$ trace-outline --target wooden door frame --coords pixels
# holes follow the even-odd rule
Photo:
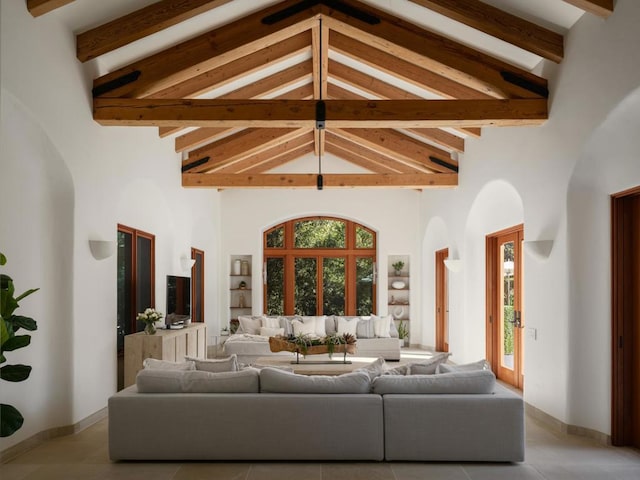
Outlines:
[[[498,337],[499,331],[495,328],[497,324],[493,322],[493,319],[498,317],[498,310],[499,306],[498,299],[497,281],[498,271],[498,255],[497,250],[498,242],[498,238],[507,235],[521,233],[521,239],[524,239],[524,224],[518,224],[518,225],[486,235],[485,254],[486,252],[486,316],[485,321],[486,343],[486,358],[491,366],[493,372],[498,375],[500,358]],[[524,376],[523,359],[514,358],[514,366],[518,363],[520,374],[515,380],[517,388],[523,389],[524,385]],[[523,295],[522,278],[520,278],[518,288],[521,295]],[[519,331],[519,344],[523,344],[522,332],[522,328]],[[519,257],[522,260],[522,251]]]
[[[191,248],[191,259],[196,260],[196,262],[191,269],[191,289],[192,321],[196,321],[196,317],[195,312],[197,312],[199,307],[201,315],[201,321],[205,322],[204,311],[205,300],[204,295],[205,288],[204,267],[205,251],[192,247]],[[200,256],[201,266],[201,274],[198,279],[201,287],[201,303],[198,307],[196,303],[198,285],[196,281],[196,269],[198,258]]]
[[[634,385],[637,391],[633,392],[633,357],[632,347],[625,348],[625,344],[630,345],[630,341],[625,342],[625,338],[630,339],[633,335],[633,307],[629,300],[635,297],[630,291],[638,280],[631,277],[632,273],[629,267],[634,261],[629,261],[628,254],[633,253],[633,248],[629,245],[632,234],[624,218],[632,208],[628,199],[640,196],[640,186],[611,195],[611,260],[612,282],[611,290],[612,326],[611,348],[612,352],[612,409],[611,413],[612,431],[612,444],[618,446],[630,445],[633,439],[632,395],[640,395],[637,390],[640,386]]]
[[[447,292],[447,270],[443,260],[448,259],[448,248],[435,251],[435,329],[436,333],[435,340],[435,345],[436,351],[449,352],[449,345],[445,334],[448,329],[445,322],[447,306],[446,304]]]

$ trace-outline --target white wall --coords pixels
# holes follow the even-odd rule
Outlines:
[[[537,340],[525,336],[525,398],[528,403],[567,423],[610,433],[610,391],[609,228],[607,195],[626,186],[639,185],[637,134],[639,124],[635,97],[624,100],[640,83],[639,41],[640,1],[618,0],[614,14],[607,21],[586,14],[566,36],[566,57],[560,66],[542,68],[550,73],[551,107],[549,120],[542,127],[524,128],[483,129],[482,139],[469,141],[462,159],[459,188],[448,191],[426,191],[422,198],[421,218],[424,245],[436,244],[428,227],[432,218],[446,219],[450,244],[462,245],[463,271],[452,276],[451,296],[458,301],[458,312],[451,311],[452,332],[451,347],[455,358],[473,360],[484,355],[484,236],[494,230],[525,221],[525,240],[553,239],[554,246],[549,259],[541,261],[525,256],[525,321],[527,326],[537,330]],[[623,120],[613,123],[616,127],[598,129],[618,105]],[[514,192],[506,195],[486,190],[497,180],[504,181]],[[425,317],[425,328],[432,329],[433,314]],[[494,207],[477,209],[478,201],[488,206],[494,201]],[[577,176],[571,181],[575,167],[580,160]],[[567,208],[567,192],[571,184],[571,193]],[[424,272],[426,279],[433,275],[432,270]],[[512,212],[500,219],[507,209]]]
[[[378,244],[379,272],[377,295],[379,314],[387,314],[387,256],[410,254],[411,262],[418,262],[420,257],[420,241],[418,233],[418,222],[419,192],[411,190],[338,190],[326,189],[321,191],[313,190],[224,190],[221,195],[222,230],[220,284],[228,287],[229,257],[235,254],[249,254],[253,256],[253,276],[252,305],[254,314],[262,313],[263,297],[262,280],[262,233],[270,227],[292,218],[314,215],[336,216],[356,221],[376,231]],[[420,269],[415,267],[416,263],[411,264],[411,310],[414,317],[420,310]],[[220,318],[228,318],[228,295],[220,301]]]
[[[27,413],[25,425],[17,434],[0,441],[0,450],[47,428],[75,423],[106,406],[106,401],[116,388],[116,255],[100,262],[91,257],[88,239],[115,240],[118,222],[156,235],[156,307],[165,311],[166,274],[184,274],[178,259],[193,246],[205,251],[205,318],[211,329],[217,329],[219,229],[219,194],[213,190],[182,189],[179,156],[173,152],[171,139],[159,140],[156,128],[101,128],[91,117],[90,87],[96,66],[91,62],[83,66],[75,58],[75,36],[51,14],[34,20],[20,0],[1,1],[1,46],[3,102],[2,130],[4,137],[1,156],[3,195],[6,187],[13,195],[2,198],[3,227],[0,231],[0,246],[12,262],[11,272],[23,285],[42,287],[33,299],[34,314],[41,327],[34,335],[34,345],[24,351],[31,363],[41,367],[25,384],[2,385],[3,394],[20,395],[20,404]],[[32,236],[24,239],[17,234],[28,228]],[[22,208],[25,216],[17,217]]]

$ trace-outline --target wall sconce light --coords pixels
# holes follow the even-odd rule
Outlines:
[[[191,270],[195,264],[196,263],[196,259],[192,259],[190,258],[186,255],[182,255],[180,258],[180,264],[182,269],[186,271]]]
[[[462,270],[462,263],[461,259],[458,259],[448,258],[444,260],[444,263],[446,267],[450,272],[454,272],[454,273],[458,272]]]
[[[538,260],[545,260],[549,257],[553,247],[553,240],[537,240],[535,241],[524,241],[523,245],[524,251]]]
[[[114,241],[98,240],[89,240],[89,245],[92,255],[96,260],[100,260],[108,258],[112,256],[115,252],[116,242]]]

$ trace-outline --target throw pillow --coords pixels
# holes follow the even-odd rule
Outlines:
[[[379,357],[378,359],[366,366],[354,371],[367,373],[371,381],[375,378],[383,374],[386,370],[386,363],[383,357]]]
[[[436,373],[444,373],[464,371],[490,370],[490,365],[486,359],[483,359],[476,362],[466,364],[458,365],[454,365],[450,364],[442,363],[438,365]]]
[[[339,316],[335,317],[337,321],[337,334],[340,335],[349,334],[357,337],[357,325],[359,320],[358,317],[348,318]]]
[[[263,317],[262,320],[262,327],[271,328],[271,329],[276,328],[281,328],[280,322],[280,318],[278,317]]]
[[[201,371],[213,372],[214,373],[236,371],[240,369],[237,360],[237,354],[232,354],[231,356],[221,359],[203,359],[188,357],[184,357],[188,361],[192,361],[195,365],[195,369]]]
[[[262,336],[266,336],[270,337],[273,336],[284,335],[285,328],[277,328],[261,327],[260,331],[260,335]]]
[[[280,318],[279,316],[280,327],[285,329],[284,330],[284,335],[287,336],[293,335],[292,319],[288,317],[281,316]]]
[[[368,375],[363,372],[353,372],[337,376],[309,375],[304,375],[287,372],[272,368],[265,367],[260,372],[260,391],[266,393],[289,393],[312,394],[352,394],[369,393],[370,389],[370,380]]]
[[[262,319],[265,317],[259,316],[239,316],[238,319],[241,333],[256,335],[259,335],[259,331],[262,325]]]
[[[315,322],[309,322],[305,323],[296,318],[291,322],[293,329],[293,335],[297,336],[300,335],[305,335],[316,336]]]
[[[380,395],[391,394],[490,394],[494,392],[496,380],[492,371],[478,370],[477,371],[455,372],[438,375],[389,376],[381,376],[373,379],[373,392]]]
[[[371,318],[360,317],[357,324],[356,331],[356,336],[361,339],[374,338],[375,336],[373,319]]]
[[[326,329],[325,325],[326,321],[326,316],[322,315],[323,316],[296,316],[295,318],[305,323],[314,324],[314,332],[316,336],[321,337],[326,336]]]
[[[241,371],[213,373],[202,371],[179,371],[157,370],[141,370],[136,377],[137,390],[141,393],[259,393],[259,372],[255,369],[246,369]]]
[[[420,362],[413,362],[408,364],[408,368],[407,375],[430,375],[435,374],[438,367],[438,365],[445,363],[451,354],[447,352],[435,353],[431,358]]]
[[[165,370],[182,371],[195,370],[196,367],[193,361],[175,362],[150,358],[146,358],[143,362],[143,369]]]
[[[384,371],[383,375],[399,375],[403,376],[408,374],[409,367],[406,363],[405,365],[399,365],[395,367],[391,368],[388,368],[388,369]]]
[[[325,322],[325,329],[326,335],[331,335],[337,333],[336,323],[336,319],[332,314],[331,316],[327,316]]]
[[[392,321],[392,316],[389,315],[381,317],[375,316],[377,315],[372,315],[374,325],[374,329],[375,337],[384,338],[390,338],[390,325]]]

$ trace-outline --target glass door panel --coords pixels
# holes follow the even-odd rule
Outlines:
[[[294,307],[294,313],[298,315],[306,315],[310,316],[317,315],[317,259],[314,257],[299,257],[294,260],[295,274]]]
[[[345,315],[345,304],[346,270],[345,268],[346,262],[344,257],[326,257],[322,259],[323,265],[322,273],[323,279],[322,302],[323,306],[322,311],[324,315]]]
[[[360,257],[356,259],[356,315],[360,316],[362,315],[367,316],[373,314],[374,298],[374,259],[371,257]]]
[[[515,263],[514,250],[514,241],[508,241],[500,245],[499,259],[500,271],[500,297],[502,301],[500,305],[501,342],[500,343],[500,362],[501,366],[510,370],[514,370],[514,297],[515,293],[514,270]]]
[[[266,286],[265,311],[267,315],[285,315],[285,309],[284,261],[284,257],[272,257],[266,259]]]

